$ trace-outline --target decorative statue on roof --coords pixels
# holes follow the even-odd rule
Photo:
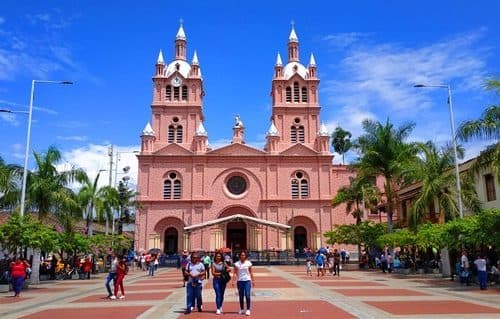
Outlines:
[[[237,116],[236,114],[235,121],[235,127],[243,128],[244,127],[243,123],[240,118],[239,113]]]

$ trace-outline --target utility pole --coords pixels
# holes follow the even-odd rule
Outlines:
[[[112,185],[112,181],[113,161],[113,153],[114,155],[113,149],[113,145],[111,145],[108,147],[109,167],[109,177],[108,184],[110,188]],[[105,229],[105,235],[108,235],[109,231],[109,223],[108,214],[106,214],[105,217],[105,224],[106,222]]]

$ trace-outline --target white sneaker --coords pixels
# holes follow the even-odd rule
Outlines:
[[[241,315],[242,315],[246,312],[242,309],[240,310],[239,310],[238,314]]]
[[[125,299],[125,296],[123,295],[118,298],[120,299]]]
[[[250,310],[246,310],[245,314],[246,316],[250,316],[251,314]]]
[[[116,300],[117,299],[115,295],[113,295],[109,298],[112,300]]]
[[[190,310],[193,311],[194,310],[194,306],[192,306]]]
[[[216,310],[216,315],[220,315],[221,314],[221,310],[219,309]]]

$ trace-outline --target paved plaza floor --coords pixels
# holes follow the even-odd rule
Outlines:
[[[273,266],[269,267],[255,267],[255,287],[252,291],[252,318],[289,319],[304,318],[500,318],[500,286],[494,286],[485,291],[480,291],[477,286],[466,287],[434,275],[407,275],[387,274],[371,271],[345,271],[338,277],[305,277],[305,267],[293,266]],[[126,300],[109,300],[104,286],[104,273],[90,280],[73,280],[46,282],[22,292],[21,298],[14,298],[11,293],[0,293],[0,318],[75,319],[109,319],[113,318],[128,319],[210,318],[219,317],[228,319],[245,317],[238,314],[237,290],[228,284],[223,308],[224,312],[220,317],[215,315],[214,293],[210,280],[205,281],[203,292],[203,312],[194,311],[189,315],[184,315],[185,289],[181,288],[180,271],[176,269],[161,269],[153,278],[140,271],[132,271],[125,279]]]

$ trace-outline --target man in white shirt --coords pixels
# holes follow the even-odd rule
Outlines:
[[[478,280],[480,285],[480,289],[482,290],[486,290],[487,288],[487,282],[486,261],[484,257],[485,256],[480,255],[478,255],[477,259],[473,262],[476,266],[477,270]]]

